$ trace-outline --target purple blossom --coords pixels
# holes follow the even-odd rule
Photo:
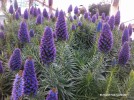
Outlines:
[[[133,28],[132,30],[132,25],[130,23],[128,26],[129,34],[130,37],[132,34]]]
[[[4,39],[5,37],[5,36],[4,32],[0,32],[0,39]]]
[[[71,28],[73,32],[74,31],[76,30],[76,25],[73,24]]]
[[[11,4],[9,8],[9,13],[12,14],[14,13],[13,6]]]
[[[25,43],[30,42],[30,38],[28,32],[28,28],[26,22],[25,23],[24,21],[20,23],[20,27],[18,33],[18,39],[19,39],[21,43]]]
[[[57,39],[60,40],[68,40],[69,36],[68,34],[66,22],[64,12],[61,10],[59,13],[58,19],[56,23],[56,31]]]
[[[0,61],[0,73],[3,73],[3,68],[2,61]]]
[[[53,90],[50,90],[46,98],[46,100],[58,100],[58,93],[55,89],[51,89]]]
[[[37,9],[38,15],[42,13],[41,12],[40,8]]]
[[[39,14],[36,19],[36,23],[37,25],[42,24],[42,16]]]
[[[87,19],[88,19],[88,15],[89,17],[88,12],[85,12],[84,14],[84,18]]]
[[[76,16],[79,12],[79,10],[77,6],[74,8],[74,13]]]
[[[77,16],[75,14],[74,17],[75,21],[77,18]]]
[[[117,11],[116,15],[115,16],[115,24],[117,27],[120,23],[120,11]]]
[[[113,16],[111,16],[108,22],[109,26],[110,24],[111,32],[114,28],[115,22],[115,17]]]
[[[92,17],[92,22],[95,23],[96,21],[96,15],[95,13]]]
[[[38,85],[38,83],[35,71],[34,64],[34,60],[33,59],[29,57],[25,62],[24,67],[23,77],[24,81],[24,94],[27,95],[34,95],[34,97],[37,93]]]
[[[19,6],[18,11],[18,12],[21,16],[21,8]]]
[[[28,11],[29,10],[25,9],[24,14],[24,19],[26,19],[27,20],[29,16]]]
[[[34,15],[34,9],[33,5],[30,9],[30,14],[33,15]]]
[[[70,22],[73,22],[73,18],[74,17],[70,16],[69,17]]]
[[[50,18],[53,19],[54,17],[53,13],[52,15],[51,13]]]
[[[102,28],[102,23],[103,22],[99,21],[97,26],[97,30],[96,28],[97,32],[100,32]]]
[[[129,32],[128,28],[125,28],[122,35],[122,45],[127,41],[129,41]]]
[[[30,37],[34,37],[34,30],[32,29],[30,29],[29,33]]]
[[[126,64],[130,57],[130,48],[128,42],[126,41],[123,45],[121,49],[120,50],[118,57],[118,64],[123,66],[124,65]]]
[[[21,67],[22,63],[21,52],[19,48],[16,48],[13,52],[13,53],[10,57],[8,64],[8,65],[12,71],[17,70],[19,70]]]
[[[56,19],[58,17],[58,13],[59,13],[58,9],[56,9],[55,15]]]
[[[122,32],[125,28],[125,27],[124,23],[121,23],[120,26],[120,30],[122,30]]]
[[[43,16],[47,19],[49,19],[49,16],[47,11],[44,7],[43,14]]]
[[[51,63],[55,60],[56,56],[56,48],[54,43],[54,39],[53,35],[52,30],[51,28],[47,26],[45,30],[44,34],[41,39],[40,50],[40,56],[41,60],[43,63],[44,64],[50,64]]]
[[[19,20],[19,14],[17,10],[15,14],[15,19],[18,20]]]
[[[80,27],[82,26],[82,22],[80,20],[78,23],[79,28]]]
[[[21,77],[18,73],[15,77],[15,79],[13,83],[12,94],[11,98],[13,98],[10,100],[20,100],[21,97],[22,99],[23,93],[23,86],[24,88],[23,84],[24,86],[24,81],[22,77],[22,75]]]
[[[17,0],[14,0],[14,7],[17,12],[18,7],[18,3]]]
[[[105,20],[105,13],[102,13],[102,20]]]
[[[110,29],[110,26],[106,23],[105,23],[102,29],[101,35],[100,35],[98,43],[98,47],[100,51],[104,53],[108,53],[112,48],[113,44],[113,37],[112,33]]]
[[[54,5],[53,4],[53,0],[48,0],[49,7],[50,6]]]
[[[71,4],[68,8],[68,13],[71,13],[73,9]]]
[[[35,18],[38,14],[37,8],[35,6],[34,11],[34,16]]]

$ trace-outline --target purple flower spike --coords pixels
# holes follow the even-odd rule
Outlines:
[[[102,30],[101,34],[99,38],[98,45],[99,50],[104,53],[108,53],[112,48],[113,44],[113,37],[112,33],[110,29],[110,26],[106,23],[105,23]]]
[[[30,37],[34,37],[34,30],[32,29],[30,29],[29,33]]]
[[[23,76],[24,82],[24,94],[27,95],[31,95],[35,96],[37,93],[38,87],[38,83],[35,71],[34,64],[34,60],[30,57],[25,61],[24,68]]]
[[[59,13],[58,19],[56,23],[56,31],[57,39],[60,40],[68,40],[69,37],[67,29],[67,25],[66,24],[64,12],[61,10]]]
[[[9,13],[12,14],[13,14],[14,10],[13,11],[13,6],[11,4],[9,8]]]
[[[71,28],[73,32],[74,31],[76,30],[76,25],[73,24]]]
[[[40,15],[38,15],[36,19],[36,23],[37,25],[42,24],[42,16]]]
[[[82,26],[82,22],[80,20],[78,23],[79,28],[80,27]]]
[[[18,7],[18,3],[17,0],[14,0],[14,7],[17,12]]]
[[[73,9],[71,4],[68,8],[68,13],[71,13]]]
[[[22,99],[23,93],[24,81],[22,77],[22,75],[21,77],[18,73],[15,77],[15,79],[13,83],[12,94],[11,98],[13,98],[10,100],[20,100],[21,97]]]
[[[110,24],[111,32],[114,28],[115,22],[115,17],[113,16],[111,16],[108,22],[109,26]]]
[[[120,23],[120,11],[118,11],[115,16],[115,24],[117,27]]]
[[[19,6],[18,11],[18,12],[20,15],[21,17],[21,8]]]
[[[102,20],[105,20],[105,13],[102,13]]]
[[[75,21],[77,18],[77,16],[75,14],[74,17]]]
[[[3,68],[2,61],[0,61],[0,73],[3,73]]]
[[[33,5],[30,9],[30,14],[33,15],[34,15],[34,9]]]
[[[34,11],[34,16],[35,18],[38,14],[37,8],[35,6]]]
[[[122,45],[127,41],[129,41],[129,31],[126,27],[125,29],[122,36]]]
[[[132,34],[132,29],[133,31],[132,26],[130,23],[128,26],[129,34],[130,37]]]
[[[47,64],[47,65],[51,63],[55,60],[56,56],[56,48],[54,43],[54,39],[53,35],[52,30],[50,27],[46,27],[44,34],[41,39],[40,50],[40,57],[43,64]]]
[[[15,14],[15,19],[18,20],[19,20],[19,15],[18,10]]]
[[[49,19],[49,16],[47,11],[44,7],[43,14],[43,16],[47,19]]]
[[[48,0],[49,7],[50,6],[54,5],[53,4],[53,0]]]
[[[4,32],[0,32],[0,40],[5,38],[5,36]]]
[[[38,15],[42,13],[41,12],[40,8],[37,9]]]
[[[122,32],[125,28],[125,27],[124,23],[121,23],[120,26],[120,30],[122,30]]]
[[[118,64],[123,66],[124,65],[126,64],[130,57],[130,48],[128,42],[126,41],[122,47],[118,56]]]
[[[22,21],[24,22],[21,22],[18,34],[18,39],[19,39],[21,43],[26,43],[30,42],[30,38],[28,32],[28,28],[26,22]]]
[[[79,10],[77,6],[74,8],[74,13],[76,16],[79,12]]]
[[[70,16],[69,17],[70,22],[73,22],[73,18],[74,17]]]
[[[56,9],[55,15],[56,19],[58,17],[58,13],[59,13],[58,9]]]
[[[24,19],[26,19],[27,21],[28,17],[28,11],[29,10],[25,9],[24,14]]]
[[[103,22],[99,21],[97,26],[97,30],[96,28],[97,32],[100,32],[102,28],[102,23]]]
[[[8,64],[8,65],[12,71],[17,70],[19,70],[21,67],[22,63],[21,52],[19,48],[16,48],[13,52],[13,53],[10,57]]]
[[[96,15],[95,13],[92,17],[92,22],[95,23],[96,21]]]
[[[88,19],[88,15],[89,16],[87,11],[86,13],[85,11],[84,18],[87,19]]]
[[[48,96],[47,94],[46,100],[58,100],[58,93],[56,89],[52,89],[51,91],[50,89]]]

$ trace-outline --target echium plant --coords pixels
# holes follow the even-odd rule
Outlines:
[[[126,41],[121,48],[118,56],[118,64],[122,66],[124,66],[126,64],[130,57],[130,50],[129,43],[130,42]]]
[[[33,61],[32,57],[30,57],[25,61],[24,68],[23,76],[24,82],[24,86],[23,91],[24,89],[24,95],[33,96],[35,96],[37,93],[38,87],[38,83],[35,71],[34,60]]]
[[[13,71],[15,70],[19,70],[21,67],[22,63],[21,52],[19,48],[16,48],[13,52],[13,53],[10,58],[8,64],[9,68]]]
[[[39,14],[36,19],[36,23],[37,25],[42,24],[42,16]]]
[[[112,15],[109,20],[108,23],[110,25],[111,31],[114,29],[115,21],[115,17]]]
[[[52,30],[51,28],[47,26],[45,29],[45,31],[41,39],[40,48],[40,57],[43,64],[47,64],[47,65],[51,63],[55,60],[56,56],[56,48],[54,43],[54,39],[53,35]]]
[[[127,41],[129,41],[129,32],[128,28],[125,28],[122,35],[122,45]]]
[[[14,13],[14,10],[12,5],[10,5],[9,9],[9,13],[12,14]]]
[[[108,53],[112,48],[113,44],[113,35],[110,29],[110,25],[109,27],[108,23],[105,23],[102,29],[102,31],[99,38],[98,45],[99,50],[104,53]]]
[[[68,8],[68,13],[71,13],[73,9],[71,4]]]
[[[30,41],[30,39],[28,31],[27,23],[24,21],[23,21],[20,23],[20,27],[18,33],[18,38],[22,44],[25,43],[31,42]]]
[[[58,93],[57,89],[53,88],[54,89],[50,90],[46,98],[46,100],[58,100]]]
[[[68,40],[69,36],[68,34],[66,22],[64,12],[61,10],[59,13],[58,19],[56,23],[56,32],[55,30],[57,37],[57,39],[60,40]]]
[[[24,14],[24,19],[26,19],[27,20],[29,16],[28,11],[29,10],[25,9]]]
[[[115,24],[117,27],[120,23],[120,11],[117,11],[116,15],[115,16]]]
[[[43,16],[47,19],[49,19],[49,16],[47,11],[44,7],[43,14]]]

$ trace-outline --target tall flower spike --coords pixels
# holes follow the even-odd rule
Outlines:
[[[42,16],[39,14],[36,19],[36,23],[37,25],[42,24]]]
[[[102,19],[105,20],[105,13],[102,13]]]
[[[28,11],[29,10],[25,9],[24,14],[24,19],[28,19],[28,15],[29,17],[28,12]]]
[[[77,18],[77,16],[75,14],[74,17],[75,21]]]
[[[100,32],[102,28],[102,23],[103,22],[99,21],[97,26],[97,30],[96,28],[97,32]]]
[[[56,9],[55,16],[57,18],[59,13],[58,9]]]
[[[13,53],[10,57],[8,64],[8,65],[12,71],[17,70],[19,70],[21,67],[22,63],[21,52],[19,48],[16,48],[13,52]]]
[[[30,37],[34,37],[34,30],[32,29],[30,29],[29,33]]]
[[[95,13],[92,17],[92,22],[95,23],[96,21],[96,15]]]
[[[17,10],[15,14],[15,19],[18,20],[19,20],[19,14]]]
[[[76,25],[73,24],[71,28],[73,32],[75,29],[76,31]]]
[[[54,5],[53,4],[53,0],[48,0],[49,7],[50,6]]]
[[[106,23],[105,23],[102,30],[101,34],[99,38],[98,45],[99,50],[104,53],[108,53],[112,48],[113,44],[113,37],[112,33],[110,29],[110,26]]]
[[[30,14],[33,15],[34,15],[34,9],[33,5],[30,9]]]
[[[84,14],[84,18],[87,19],[88,19],[88,15],[89,17],[88,12],[85,12]]]
[[[35,6],[34,11],[34,16],[35,18],[38,14],[37,8]]]
[[[47,11],[44,7],[43,14],[43,16],[47,19],[49,19],[49,16]]]
[[[121,23],[120,26],[120,30],[122,30],[122,32],[125,28],[125,27],[124,23]]]
[[[130,37],[132,34],[132,29],[133,31],[132,26],[130,23],[128,26],[129,34]]]
[[[69,36],[68,34],[67,27],[65,19],[64,12],[61,10],[59,13],[58,19],[56,23],[56,31],[57,39],[64,40],[68,40]]]
[[[11,100],[20,100],[21,97],[22,99],[23,93],[23,86],[24,88],[23,84],[24,86],[24,81],[22,77],[22,75],[21,77],[18,73],[15,77],[15,79],[13,83],[12,93]]]
[[[73,18],[74,17],[70,16],[69,17],[70,22],[73,22]]]
[[[2,61],[0,61],[0,73],[3,73],[3,68]]]
[[[28,30],[26,22],[22,21],[24,22],[21,22],[18,34],[18,39],[19,39],[21,43],[25,43],[30,42],[30,38],[28,32]]]
[[[126,41],[123,45],[121,49],[120,48],[120,52],[118,56],[118,64],[123,66],[124,65],[126,64],[130,57],[130,48],[128,42]]]
[[[77,5],[74,9],[74,13],[76,16],[79,12]]]
[[[71,13],[73,9],[71,4],[68,8],[68,13]]]
[[[13,6],[11,4],[9,8],[9,13],[12,14],[13,14],[14,10],[13,11]]]
[[[18,8],[18,4],[17,0],[14,0],[14,6],[16,12]]]
[[[109,20],[108,23],[110,25],[111,31],[114,29],[115,21],[115,17],[112,15]]]
[[[41,11],[39,7],[37,10],[38,11],[38,15],[41,14]]]
[[[82,22],[80,20],[78,23],[79,28],[80,27],[82,26]]]
[[[116,15],[115,16],[115,24],[117,27],[120,23],[120,11],[117,11]]]
[[[38,84],[37,78],[36,75],[34,66],[34,62],[33,59],[29,57],[25,62],[24,67],[23,80],[24,78],[24,94],[27,95],[36,95],[37,94]]]
[[[44,34],[41,39],[40,50],[40,56],[41,60],[43,63],[44,64],[49,64],[53,62],[55,60],[56,56],[56,50],[55,46],[54,41],[52,30],[50,27],[46,27],[45,30]]]
[[[58,93],[56,89],[55,88],[51,90],[50,90],[46,98],[46,100],[58,100]]]
[[[127,41],[129,41],[129,33],[128,28],[125,28],[122,35],[122,45]]]

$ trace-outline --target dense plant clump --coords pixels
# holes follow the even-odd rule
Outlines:
[[[0,23],[0,100],[67,100],[118,100],[116,99],[122,100],[133,99],[130,97],[134,97],[134,70],[133,72],[134,66],[134,50],[133,41],[130,36],[133,36],[132,24],[127,25],[119,20],[122,17],[119,10],[115,16],[109,16],[107,12],[100,9],[94,9],[90,12],[83,6],[78,7],[78,6],[73,7],[72,4],[68,6],[68,9],[66,9],[67,14],[61,8],[53,9],[53,0],[49,0],[43,5],[49,7],[49,10],[45,7],[41,10],[38,6],[32,5],[31,1],[28,8],[24,9],[21,15],[21,7],[19,7],[19,2],[17,5],[17,0],[15,0],[14,5],[12,5],[7,9],[2,9],[2,10],[6,17],[3,23]],[[126,94],[126,96],[103,96],[99,94],[121,94],[119,93]],[[104,4],[98,4],[96,8],[100,8]]]

